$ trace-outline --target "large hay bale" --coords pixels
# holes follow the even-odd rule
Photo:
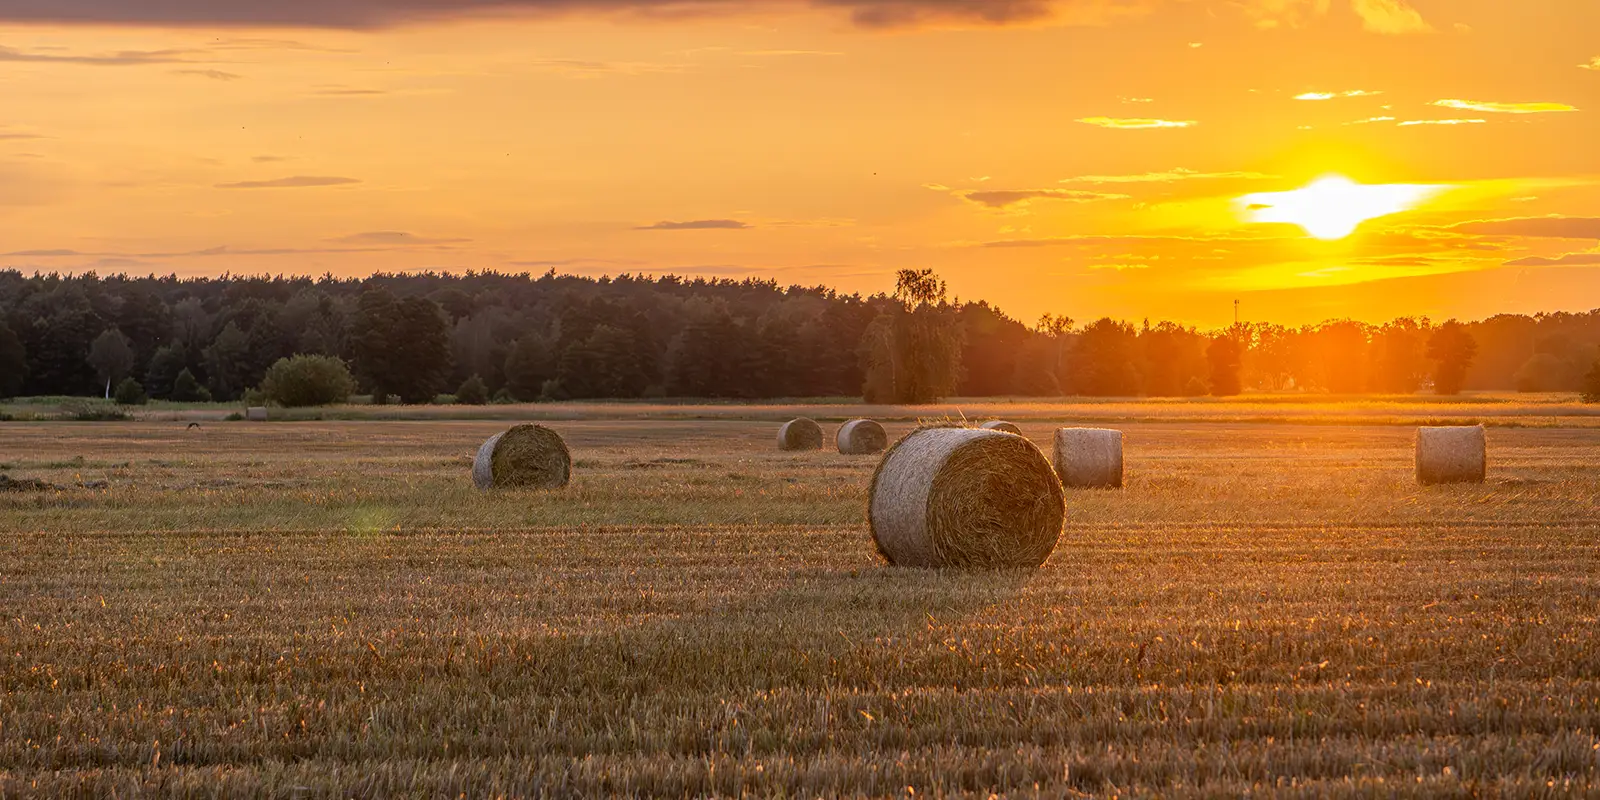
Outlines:
[[[868,522],[879,551],[891,565],[915,567],[999,568],[1039,566],[1051,555],[1062,530],[1065,510],[1063,493],[1046,457],[1027,439],[995,431],[953,427],[919,429],[898,442],[885,456],[875,472],[869,496]]]
[[[1057,429],[1054,445],[1054,466],[1063,486],[1070,488],[1122,488],[1124,473],[1123,436],[1120,431],[1104,429],[1076,428]]]
[[[539,425],[516,426],[487,440],[478,452],[473,465],[472,478],[479,489],[514,488],[558,489],[566,486],[570,480],[571,456],[562,438],[552,430]]]
[[[1020,427],[1010,422],[1002,420],[991,420],[983,423],[980,427],[986,430],[991,430],[1018,435],[1022,434]]]
[[[246,417],[247,421],[260,422],[268,421],[269,416],[267,407],[247,407]]]
[[[1451,483],[1482,483],[1486,477],[1487,460],[1486,431],[1482,425],[1470,426],[1430,427],[1418,427],[1415,443],[1415,469],[1417,483],[1425,485]]]
[[[847,455],[867,455],[883,452],[888,444],[886,431],[879,423],[868,419],[857,419],[846,423],[839,430],[836,437],[836,442],[839,453]]]
[[[785,451],[821,450],[824,445],[824,434],[820,425],[809,418],[797,418],[783,425],[777,436],[779,449]]]

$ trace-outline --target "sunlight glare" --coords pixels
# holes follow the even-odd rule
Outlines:
[[[1246,212],[1249,221],[1257,223],[1291,223],[1299,226],[1313,237],[1326,240],[1341,239],[1351,234],[1362,222],[1408,210],[1443,190],[1442,186],[1403,184],[1360,184],[1338,175],[1328,175],[1298,190],[1245,195],[1235,202]]]

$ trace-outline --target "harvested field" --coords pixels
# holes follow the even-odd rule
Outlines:
[[[73,489],[0,496],[0,796],[208,793],[314,797],[442,795],[915,795],[1341,796],[1600,794],[1600,433],[1537,417],[1528,428],[1491,428],[1488,483],[1420,488],[1413,482],[1412,428],[1400,426],[1118,421],[1128,443],[1126,492],[1067,491],[1067,531],[1043,569],[998,573],[946,573],[882,567],[866,528],[865,498],[875,461],[822,452],[774,454],[770,419],[549,422],[573,450],[573,481],[565,492],[475,492],[467,473],[474,450],[506,423],[494,420],[271,423],[5,424],[0,471]],[[1014,415],[1026,436],[1047,447],[1056,424]],[[895,439],[913,423],[885,423]]]

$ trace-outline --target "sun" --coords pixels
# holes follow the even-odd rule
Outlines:
[[[1311,236],[1322,240],[1336,240],[1351,235],[1362,222],[1408,210],[1442,190],[1441,186],[1405,184],[1360,184],[1338,175],[1328,175],[1300,189],[1283,192],[1249,194],[1235,201],[1248,216],[1249,221],[1259,223],[1291,223],[1299,226]]]

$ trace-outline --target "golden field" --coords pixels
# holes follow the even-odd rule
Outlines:
[[[69,486],[60,492],[0,495],[0,795],[373,797],[630,796],[1543,796],[1600,795],[1600,435],[1574,405],[1513,402],[1444,406],[1375,400],[1370,406],[1311,405],[1312,412],[1210,402],[1013,407],[1026,435],[1047,448],[1052,429],[1068,421],[1113,424],[1127,432],[1128,489],[1068,493],[1068,524],[1053,558],[1039,571],[948,574],[887,568],[877,558],[863,515],[874,458],[774,452],[777,407],[549,406],[492,410],[551,419],[575,454],[574,484],[562,492],[476,493],[467,474],[472,452],[505,421],[432,419],[223,422],[192,411],[151,412],[135,423],[0,422],[0,471]],[[1490,422],[1490,481],[1482,485],[1419,488],[1411,479],[1411,429],[1394,420],[1471,416]],[[910,413],[884,414],[892,438],[914,426]],[[835,419],[868,409],[820,405],[806,410]]]

